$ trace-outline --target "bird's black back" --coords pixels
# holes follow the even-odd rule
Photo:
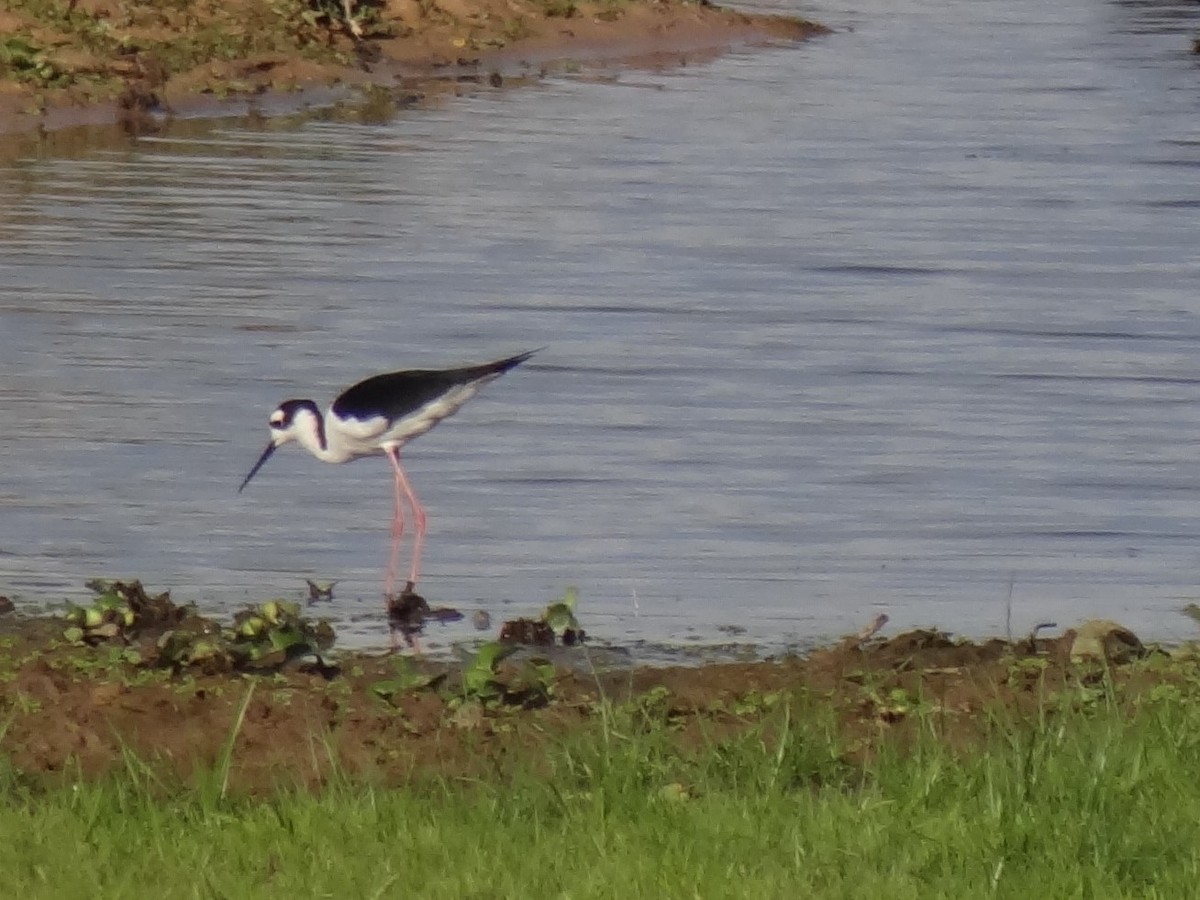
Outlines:
[[[339,418],[351,418],[363,421],[382,415],[391,421],[395,421],[427,405],[457,387],[499,375],[527,360],[535,351],[530,351],[495,362],[447,370],[412,370],[376,375],[354,385],[338,396],[332,405],[332,412]]]

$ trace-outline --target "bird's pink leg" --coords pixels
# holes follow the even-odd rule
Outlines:
[[[391,531],[392,541],[389,554],[389,561],[385,584],[385,598],[390,598],[393,592],[401,542],[404,533],[405,523],[402,499],[407,485],[398,458],[398,450],[389,450],[387,455],[392,464],[395,474],[394,484],[395,492],[395,508]]]
[[[398,451],[388,455],[393,458],[393,463],[396,471],[397,491],[402,489],[412,508],[415,530],[412,562],[409,578],[410,583],[415,586],[419,576],[420,568],[420,561],[426,530],[426,513],[411,486],[399,462]]]

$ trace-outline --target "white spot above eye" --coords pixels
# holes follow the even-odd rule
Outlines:
[[[275,426],[282,425],[286,416],[280,411],[276,411],[269,417],[269,424]]]

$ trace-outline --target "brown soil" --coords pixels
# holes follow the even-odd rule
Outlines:
[[[169,783],[188,781],[197,770],[212,770],[235,731],[231,785],[258,793],[283,785],[319,786],[329,776],[333,759],[342,774],[393,784],[424,776],[476,776],[499,771],[574,731],[599,728],[603,701],[634,704],[654,720],[669,723],[683,750],[711,748],[712,741],[759,725],[788,704],[817,705],[829,713],[844,738],[849,763],[870,754],[882,737],[906,739],[935,721],[943,738],[955,747],[971,747],[984,735],[995,712],[1034,716],[1047,694],[1073,698],[1103,679],[1104,666],[1081,660],[1074,631],[1052,640],[958,642],[936,631],[916,631],[885,639],[862,634],[802,658],[768,662],[631,670],[589,671],[586,648],[569,648],[581,664],[555,672],[549,694],[520,687],[529,669],[519,651],[502,662],[497,677],[505,686],[489,703],[462,702],[463,668],[386,655],[346,655],[332,664],[294,661],[275,674],[201,674],[153,666],[152,652],[140,662],[123,660],[124,642],[74,647],[62,643],[63,621],[6,616],[0,639],[0,714],[6,723],[0,748],[29,778],[95,777],[125,766],[130,750]],[[1134,693],[1166,677],[1161,666],[1119,663],[1147,652],[1134,642],[1113,645],[1137,652],[1108,659],[1116,678]],[[1097,623],[1104,634],[1122,634],[1109,623]],[[238,712],[250,694],[243,723],[237,728]]]
[[[435,80],[481,79],[497,86],[508,78],[580,63],[676,64],[741,45],[802,39],[827,29],[801,19],[740,13],[697,0],[356,0],[355,37],[336,0],[209,0],[197,3],[149,0],[11,0],[0,13],[0,132],[74,124],[125,121],[153,112],[194,112],[208,100],[308,91],[338,85],[396,88],[410,92]]]

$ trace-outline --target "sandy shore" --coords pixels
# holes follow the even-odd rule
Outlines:
[[[222,0],[208,4],[178,4],[163,0],[133,4],[117,0],[66,0],[49,3],[14,0],[0,15],[0,133],[58,129],[81,124],[136,123],[152,115],[215,116],[251,99],[270,109],[287,109],[338,98],[357,88],[409,92],[475,80],[496,85],[575,67],[625,64],[649,67],[683,64],[745,46],[795,41],[826,31],[822,26],[797,18],[749,14],[690,0],[386,0],[371,4],[356,0],[347,19],[339,0]]]

